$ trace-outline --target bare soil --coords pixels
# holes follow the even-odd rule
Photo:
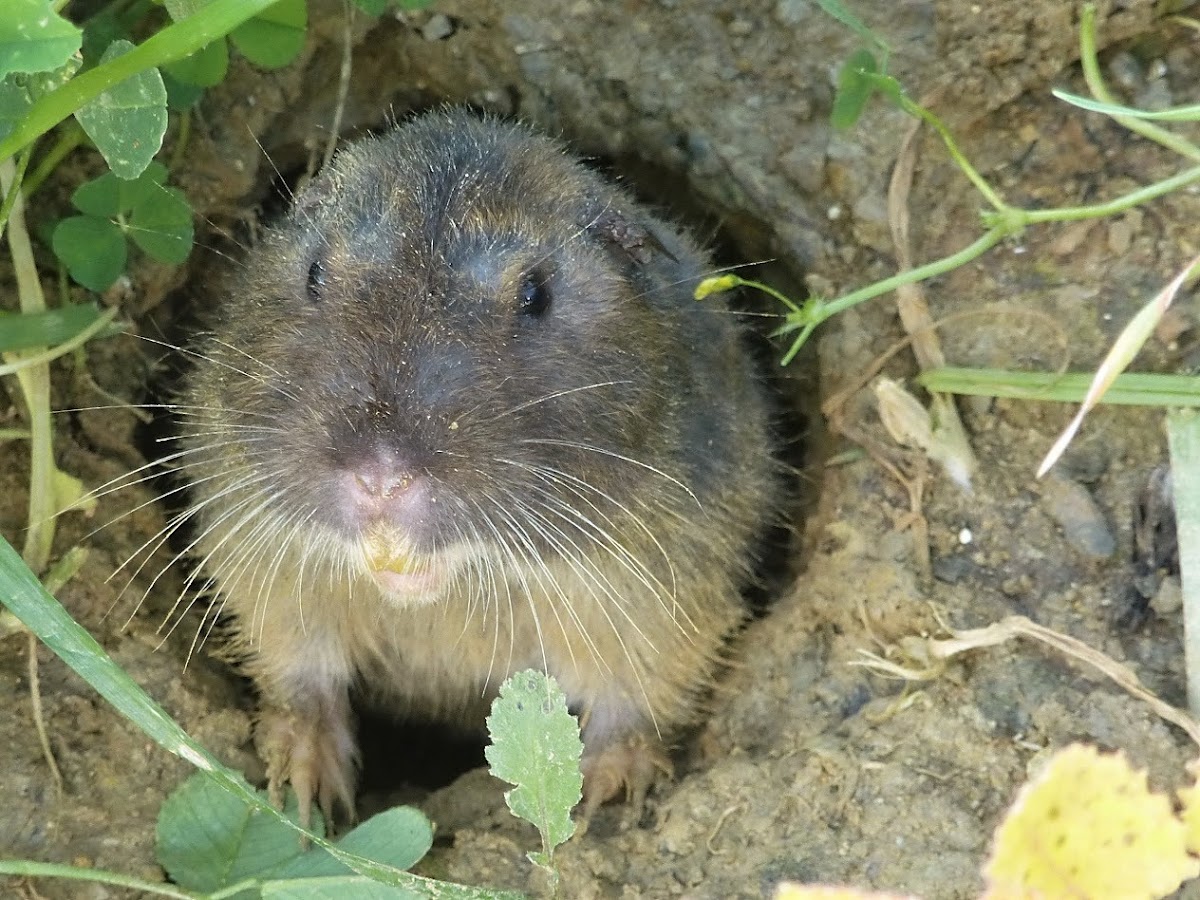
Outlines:
[[[1045,647],[1025,641],[968,653],[919,684],[888,680],[855,665],[867,650],[913,667],[908,639],[1022,615],[1077,638],[1132,668],[1149,688],[1176,706],[1184,703],[1180,613],[1163,597],[1150,604],[1136,589],[1132,516],[1153,469],[1166,459],[1161,411],[1107,407],[1093,414],[1052,480],[1035,480],[1034,469],[1074,408],[1026,401],[963,401],[959,406],[980,466],[970,494],[889,443],[868,388],[842,406],[838,434],[813,413],[820,402],[857,381],[901,335],[892,297],[861,305],[826,325],[783,385],[807,417],[794,566],[802,572],[740,639],[738,664],[717,696],[710,724],[682,750],[676,779],[658,788],[640,827],[620,829],[620,809],[608,809],[560,854],[565,897],[727,898],[767,896],[779,880],[844,883],[935,898],[976,897],[992,831],[1030,771],[1050,751],[1076,740],[1125,751],[1161,789],[1178,787],[1197,748],[1139,701]],[[896,263],[885,210],[888,177],[908,121],[878,105],[854,131],[834,132],[827,123],[837,66],[856,47],[852,35],[802,0],[628,0],[444,0],[428,11],[352,22],[353,74],[341,124],[346,137],[439,102],[466,103],[530,121],[604,161],[642,192],[718,238],[729,262],[774,259],[762,272],[787,290],[835,295],[894,273]],[[1100,117],[1071,110],[1048,95],[1055,84],[1083,92],[1075,63],[1078,4],[1064,0],[975,5],[943,0],[862,0],[853,7],[893,45],[893,71],[953,125],[967,155],[1010,202],[1032,207],[1093,203],[1177,172],[1181,160]],[[1093,367],[1127,319],[1196,252],[1200,199],[1185,190],[1108,221],[1035,228],[925,288],[935,319],[960,314],[939,333],[951,364],[1049,369]],[[0,855],[99,866],[157,879],[153,826],[159,804],[189,771],[119,716],[44,648],[38,653],[44,716],[66,789],[56,797],[33,728],[24,637],[0,637],[0,748]],[[229,79],[200,103],[176,180],[201,211],[199,246],[188,265],[174,272],[137,262],[121,301],[141,338],[180,341],[215,272],[278,204],[276,170],[294,175],[321,157],[333,118],[346,24],[340,3],[314,3],[310,45],[294,67],[268,74],[236,61]],[[85,567],[61,592],[62,602],[180,723],[228,762],[261,777],[249,739],[252,697],[223,663],[190,651],[195,622],[168,635],[158,627],[183,589],[186,570],[165,545],[140,569],[121,566],[164,525],[163,484],[147,482],[102,497],[94,517],[64,516],[55,549],[91,548]],[[90,344],[84,360],[55,364],[55,400],[56,416],[57,463],[95,488],[144,464],[157,432],[110,398],[145,405],[167,384],[163,348],[133,335]],[[539,891],[525,856],[536,836],[506,813],[499,786],[478,769],[420,800],[437,823],[439,840],[423,871],[465,882]],[[1156,18],[1150,0],[1099,4],[1105,72],[1116,89],[1140,104],[1200,103],[1200,57],[1188,28]],[[923,139],[909,208],[917,261],[951,253],[975,239],[982,202],[931,136]],[[1156,338],[1136,363],[1146,371],[1180,371],[1196,366],[1197,308],[1184,294],[1172,333]],[[19,547],[27,504],[25,446],[0,443],[0,532]],[[33,200],[32,229],[63,214],[70,191],[91,164],[79,160]],[[1,895],[102,898],[122,895],[96,885],[0,882]],[[20,425],[20,398],[7,380],[0,427]],[[906,350],[884,366],[891,378],[911,378],[916,367]],[[881,459],[924,488],[915,514],[910,492]]]

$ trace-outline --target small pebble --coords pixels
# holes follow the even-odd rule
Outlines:
[[[426,41],[433,42],[444,39],[452,35],[455,29],[452,21],[447,15],[438,13],[431,16],[421,29],[421,35]]]
[[[1179,611],[1183,605],[1182,589],[1180,580],[1178,576],[1168,576],[1163,579],[1150,603],[1151,609],[1158,615],[1163,616],[1173,614]]]
[[[1062,529],[1066,540],[1074,549],[1086,556],[1098,559],[1108,558],[1116,551],[1115,539],[1103,513],[1088,490],[1081,484],[1051,471],[1043,480],[1041,487],[1041,501],[1048,514],[1053,517]]]
[[[786,26],[796,26],[813,14],[808,0],[779,0],[774,9],[774,16],[782,24]]]
[[[933,576],[938,581],[949,584],[954,584],[966,578],[973,572],[978,568],[966,555],[954,554],[933,559],[931,568]]]
[[[1115,256],[1122,256],[1128,251],[1132,241],[1133,233],[1130,224],[1123,218],[1110,223],[1108,231],[1108,249]]]
[[[738,18],[732,21],[728,27],[731,34],[736,37],[743,37],[749,35],[754,29],[753,24],[747,20]]]

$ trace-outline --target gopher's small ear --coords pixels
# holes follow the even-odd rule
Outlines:
[[[620,212],[611,208],[607,208],[592,218],[587,231],[601,237],[623,250],[633,261],[643,265],[649,263],[651,252],[661,252],[674,261],[678,261],[655,234],[642,226],[629,220]]]
[[[293,214],[307,214],[326,201],[336,193],[333,175],[327,167],[314,175],[307,176],[301,179],[294,191],[293,201],[291,207]]]

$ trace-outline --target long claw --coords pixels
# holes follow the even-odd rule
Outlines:
[[[673,777],[673,767],[662,743],[642,735],[635,735],[609,745],[594,755],[585,756],[582,764],[584,776],[583,796],[578,813],[578,834],[585,833],[592,817],[601,805],[618,796],[623,790],[629,806],[622,825],[627,826],[640,820],[648,791],[660,776],[668,778]]]
[[[311,829],[314,800],[320,808],[330,831],[333,827],[335,808],[339,806],[351,822],[354,818],[354,778],[357,761],[348,708],[338,703],[301,712],[293,709],[275,709],[264,712],[258,724],[256,739],[260,753],[267,765],[269,799],[278,808],[283,808],[283,787],[290,782],[298,800],[298,822],[306,829]]]

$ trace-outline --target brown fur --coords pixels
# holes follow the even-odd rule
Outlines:
[[[346,695],[355,682],[384,710],[476,725],[507,675],[534,666],[556,676],[583,721],[587,803],[594,807],[625,783],[638,792],[662,763],[661,742],[695,719],[727,637],[744,617],[740,593],[750,576],[754,543],[776,507],[776,487],[764,394],[744,351],[735,319],[716,299],[697,304],[690,295],[709,263],[688,240],[567,156],[557,144],[514,126],[448,113],[427,116],[345,150],[255,251],[206,338],[182,403],[199,551],[235,624],[234,644],[263,695],[259,740],[275,790],[290,779],[304,800],[352,802],[355,749]],[[380,590],[356,511],[337,486],[384,452],[435,498],[414,527],[387,524],[385,531],[412,570],[441,578],[436,591],[398,595]],[[538,316],[515,304],[533,272],[547,284],[554,305]]]

